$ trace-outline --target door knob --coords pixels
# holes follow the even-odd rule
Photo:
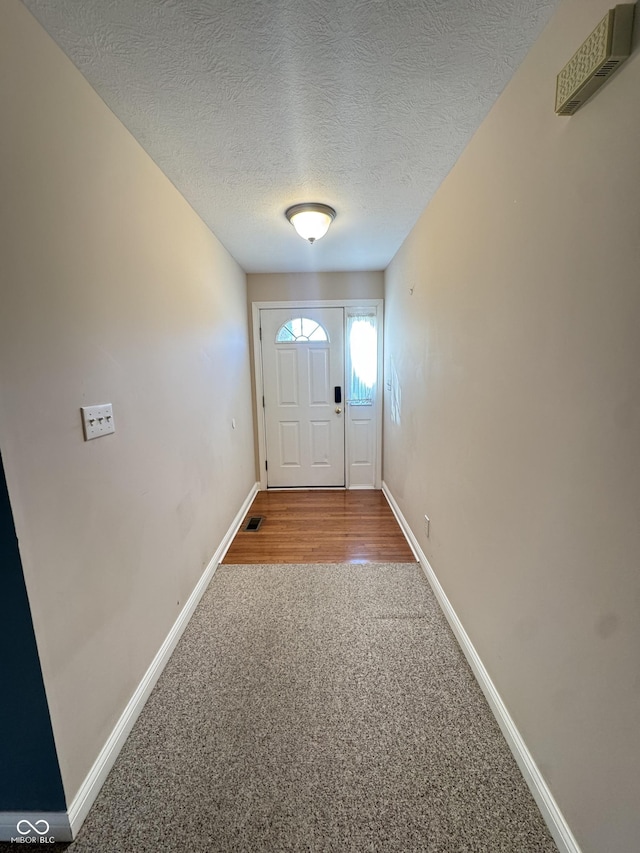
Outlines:
[[[336,407],[335,412],[338,414],[340,414],[342,411],[341,407]]]

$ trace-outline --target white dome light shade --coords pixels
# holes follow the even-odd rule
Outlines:
[[[285,215],[300,236],[312,244],[325,235],[336,214],[335,210],[327,205],[316,203],[305,203],[296,205],[287,209]]]

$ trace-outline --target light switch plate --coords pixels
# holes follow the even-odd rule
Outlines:
[[[112,404],[108,403],[85,407],[81,407],[82,420],[84,430],[85,442],[115,432]]]

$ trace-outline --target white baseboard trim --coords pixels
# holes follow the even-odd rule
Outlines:
[[[0,842],[9,842],[31,844],[35,844],[72,841],[72,835],[68,813],[63,811],[59,812],[12,812],[0,812]]]
[[[223,539],[153,660],[72,802],[67,813],[72,837],[75,838],[109,773],[133,726],[188,623],[195,609],[213,576],[219,563],[223,559],[251,504],[259,489],[259,484],[255,482]]]
[[[580,848],[570,828],[496,688],[433,570],[386,483],[382,482],[382,489],[394,514],[427,578],[446,618],[453,631],[515,759],[548,827],[560,853],[581,853]]]

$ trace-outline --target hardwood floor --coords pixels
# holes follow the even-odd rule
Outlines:
[[[415,558],[382,492],[373,490],[333,491],[318,490],[288,491],[262,491],[258,493],[242,526],[223,559],[223,564],[374,562],[415,562]],[[242,529],[250,516],[263,516],[264,520],[257,531],[246,531]]]

